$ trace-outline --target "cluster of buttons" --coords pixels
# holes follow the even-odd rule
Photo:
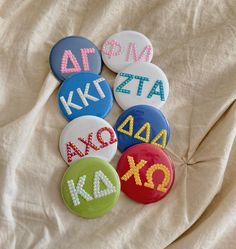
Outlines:
[[[129,197],[135,201],[142,203],[149,203],[159,201],[169,192],[173,184],[175,173],[173,163],[164,150],[169,140],[170,132],[168,121],[159,109],[167,100],[169,92],[169,85],[166,75],[159,67],[151,63],[153,55],[153,48],[149,39],[142,34],[134,31],[122,31],[111,36],[104,43],[100,52],[96,45],[84,37],[76,36],[65,37],[56,43],[50,52],[50,63],[51,69],[56,78],[62,82],[57,97],[59,109],[63,115],[69,122],[63,130],[60,137],[59,146],[62,157],[69,166],[65,173],[61,183],[61,193],[66,206],[74,213],[86,218],[95,218],[108,212],[116,205],[121,190]],[[118,104],[124,111],[117,120],[114,128],[104,119],[111,110],[113,102],[113,93]],[[112,91],[109,83],[100,75],[102,68],[102,60],[108,68],[117,73]],[[123,153],[118,162],[116,169],[109,163],[116,153],[117,147]]]

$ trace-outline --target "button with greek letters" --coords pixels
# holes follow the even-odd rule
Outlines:
[[[143,62],[137,62],[139,63],[134,63],[128,66],[118,73],[117,77],[116,77],[113,89],[114,89],[114,95],[117,102],[124,111],[130,107],[140,104],[143,104],[153,106],[159,108],[163,106],[167,99],[169,94],[169,85],[168,80],[164,72],[157,66],[155,64]]]
[[[101,159],[97,158],[83,158],[70,166],[65,173],[61,182],[61,192],[64,202],[70,211],[82,217],[87,218],[95,218],[101,216],[110,211],[114,207],[118,200],[120,193],[120,182],[119,177],[117,173],[113,167],[107,162]]]
[[[151,43],[149,39],[144,35],[138,32],[134,31],[123,31],[118,33],[114,34],[107,39],[103,45],[102,50],[102,58],[107,67],[113,71],[118,72],[130,64],[136,62],[140,61],[145,62],[151,62],[153,55],[153,48]]]
[[[89,115],[94,115],[103,118],[108,114],[112,107],[113,102],[113,98],[112,91],[108,82],[102,77],[94,73],[88,72],[82,72],[74,75],[65,80],[62,84],[59,90],[58,95],[58,101],[59,107],[62,113],[66,119],[71,120],[80,116]]]
[[[101,56],[100,52],[94,43],[87,39],[83,37],[79,36],[68,36],[58,41],[53,47],[51,51],[49,60],[52,72],[58,80],[62,81],[64,80],[73,74],[84,71],[86,72],[88,71],[100,74],[102,69],[102,63]]]
[[[110,124],[105,120],[101,118],[94,116],[84,116],[77,118],[67,124],[60,135],[59,146],[60,151],[63,158],[69,165],[76,161],[84,157],[98,157],[102,159],[107,161],[111,161],[115,154],[117,150],[117,138],[115,132]]]
[[[171,160],[165,152],[160,148],[154,145],[150,144],[139,144],[131,147],[124,152],[118,162],[117,169],[116,169],[120,178],[121,184],[121,190],[129,197],[135,201],[146,204],[159,201],[168,194],[173,184],[175,176],[175,172],[173,164]]]
[[[158,146],[162,148],[165,148],[169,140],[170,134],[170,129],[168,121],[160,110],[151,106],[145,105],[138,105],[128,109],[121,114],[116,122],[115,127],[114,127],[117,134],[118,142],[118,147],[120,151],[124,151],[131,146],[140,143],[150,143]]]

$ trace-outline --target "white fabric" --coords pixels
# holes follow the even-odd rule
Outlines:
[[[100,1],[74,0],[12,1],[2,0],[0,14],[0,35],[1,39],[0,58],[0,142],[0,248],[67,248],[112,249],[163,248],[174,249],[179,248],[230,249],[236,248],[235,236],[236,226],[236,145],[235,141],[236,127],[236,2],[232,0],[194,0],[190,1],[178,0],[140,0]],[[123,30],[135,30],[145,34],[152,42],[154,49],[154,57],[153,62],[158,64],[167,75],[170,85],[170,95],[162,110],[169,120],[172,131],[167,150],[176,165],[176,179],[171,193],[158,203],[147,205],[137,204],[122,194],[116,207],[108,214],[101,218],[90,220],[77,217],[68,211],[60,196],[60,181],[67,167],[60,155],[58,148],[59,135],[67,122],[62,116],[58,108],[56,98],[59,84],[50,72],[48,61],[49,52],[55,42],[65,36],[74,34],[84,36],[91,40],[101,48],[102,43],[112,34]],[[121,111],[116,104],[106,119],[113,125]],[[104,67],[102,74],[113,86],[115,74]],[[118,151],[112,164],[115,165],[120,155]]]

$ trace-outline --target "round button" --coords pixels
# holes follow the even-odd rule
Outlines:
[[[87,39],[83,37],[77,36],[68,36],[58,41],[53,47],[51,51],[49,60],[50,62],[51,69],[53,73],[57,79],[63,81],[71,75],[75,73],[86,71],[94,72],[95,73],[100,74],[102,68],[102,64],[100,52],[94,43]]]
[[[117,134],[119,151],[123,151],[133,145],[141,143],[149,143],[159,146],[157,147],[165,148],[169,140],[170,134],[170,130],[168,122],[164,116],[161,111],[151,106],[143,105],[139,105],[132,107],[122,113],[118,119],[115,125],[115,130]]]
[[[114,207],[118,200],[120,193],[120,184],[119,177],[116,172],[114,168],[109,163],[98,158],[84,158],[79,161],[74,163],[68,168],[63,177],[61,184],[61,191],[62,197],[67,207],[74,213],[82,217],[87,218],[95,218],[103,215],[108,212]]]
[[[98,157],[104,160],[109,161],[113,158],[117,150],[117,138],[115,132],[110,124],[105,120],[95,116],[83,116],[75,119],[66,125],[62,132],[60,136],[59,147],[61,154],[64,160],[69,164],[71,164],[76,161],[84,157]]]
[[[117,171],[120,178],[122,191],[129,197],[134,200],[141,203],[145,203],[145,204],[159,201],[161,199],[168,194],[173,184],[175,176],[174,166],[167,154],[161,149],[154,145],[150,144],[139,144],[131,147],[124,152],[119,160],[117,167]]]
[[[139,63],[134,63],[126,67],[126,68],[119,72],[115,80],[114,89],[114,95],[118,104],[119,104],[121,108],[125,110],[131,107],[139,104],[143,104],[153,106],[157,108],[163,106],[167,99],[169,94],[169,84],[166,76],[164,72],[157,66],[151,63],[141,62],[137,62]]]
[[[111,89],[109,83],[102,77],[94,73],[86,72],[88,73],[82,72],[74,75],[65,80],[62,84],[59,90],[58,95],[58,101],[59,107],[63,115],[69,120],[71,120],[80,116],[89,115],[94,115],[103,118],[108,114],[112,107],[113,101],[113,97]]]
[[[153,55],[153,48],[151,43],[149,39],[144,35],[138,32],[132,31],[123,31],[118,33],[114,34],[107,39],[103,45],[102,50],[102,58],[107,67],[113,71],[118,72],[130,64],[136,62],[140,61],[145,62],[151,62]]]

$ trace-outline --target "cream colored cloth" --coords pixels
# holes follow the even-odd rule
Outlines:
[[[235,139],[236,125],[236,0],[161,0],[157,1],[143,0],[112,1],[60,0],[43,1],[24,0],[3,0],[1,5],[0,16],[0,111],[0,238],[0,249],[48,248],[93,249],[137,249],[147,248],[158,249],[162,248],[175,249],[207,249],[236,248],[236,147]],[[60,194],[60,181],[67,167],[58,150],[58,141],[60,133],[67,122],[62,116],[57,106],[56,96],[59,84],[50,71],[48,60],[50,50],[56,41],[67,35],[81,35],[91,40],[99,47],[112,34],[122,30],[135,30],[145,34],[151,40],[154,47],[154,57],[153,62],[158,64],[166,73],[170,83],[170,94],[167,102],[162,109],[169,121],[172,132],[167,151],[173,160],[176,168],[176,179],[172,191],[164,199],[157,203],[146,205],[136,203],[121,194],[118,204],[110,213],[98,219],[88,220],[76,216],[70,213],[62,201]],[[112,125],[122,110],[115,104],[107,119]],[[113,85],[115,75],[104,66],[102,75]],[[114,167],[120,155],[119,151],[112,163]]]

